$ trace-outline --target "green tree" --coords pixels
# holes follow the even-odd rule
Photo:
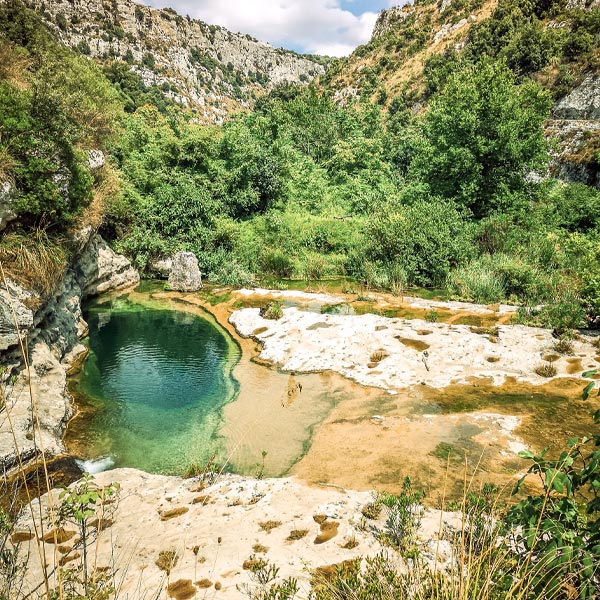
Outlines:
[[[498,209],[511,209],[526,187],[525,172],[541,167],[547,156],[542,126],[551,106],[550,96],[532,81],[516,84],[514,74],[502,63],[484,63],[476,66],[470,65],[452,74],[440,94],[434,97],[422,126],[424,141],[417,150],[410,174],[428,185],[433,195],[454,200],[480,218]]]
[[[402,269],[406,275],[409,283],[423,286],[440,285],[444,284],[451,267],[462,263],[472,255],[473,250],[471,228],[452,203],[436,199],[417,200],[413,205],[394,210],[385,207],[371,219],[367,231],[368,245],[366,249],[367,259],[387,266],[391,269],[393,265]]]

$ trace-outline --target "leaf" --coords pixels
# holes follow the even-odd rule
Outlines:
[[[584,389],[582,393],[582,398],[583,400],[587,400],[595,386],[595,382],[590,382]]]
[[[582,377],[585,378],[589,378],[594,376],[598,374],[598,369],[594,369],[594,370],[587,371],[582,374]]]
[[[527,450],[520,451],[518,454],[519,457],[526,459],[534,459],[535,455],[532,450],[527,449]]]

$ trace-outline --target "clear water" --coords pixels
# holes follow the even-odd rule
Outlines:
[[[218,439],[216,433],[221,421],[221,409],[237,394],[237,386],[231,372],[240,356],[240,349],[216,323],[192,314],[166,309],[162,306],[146,302],[119,299],[91,308],[87,314],[90,354],[72,388],[85,418],[74,421],[73,428],[80,422],[83,430],[70,433],[80,441],[79,450],[82,456],[93,459],[106,458],[114,462],[114,467],[135,467],[149,472],[176,474],[181,473],[192,464],[204,464],[217,449]]]

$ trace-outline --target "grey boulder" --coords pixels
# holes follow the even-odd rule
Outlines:
[[[191,292],[200,290],[202,287],[201,273],[198,265],[198,261],[194,253],[181,251],[173,255],[172,266],[168,280],[169,287],[174,291]]]

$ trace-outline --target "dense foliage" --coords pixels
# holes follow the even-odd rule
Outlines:
[[[599,191],[589,187],[541,179],[548,154],[542,127],[551,106],[550,95],[526,75],[532,70],[505,49],[513,46],[528,54],[516,38],[564,8],[560,3],[501,3],[491,19],[478,24],[464,52],[432,57],[425,69],[428,110],[415,112],[406,94],[391,100],[387,111],[366,96],[343,106],[334,103],[328,90],[315,86],[281,86],[259,99],[253,111],[234,118],[221,127],[203,125],[151,88],[147,88],[124,62],[106,63],[102,73],[91,61],[63,48],[17,0],[12,0],[1,10],[3,67],[0,82],[0,173],[15,184],[19,220],[12,226],[23,240],[28,228],[44,226],[64,231],[92,198],[102,198],[103,233],[142,270],[150,273],[153,261],[182,248],[195,251],[208,278],[224,284],[244,285],[264,276],[311,279],[349,276],[366,286],[397,291],[409,286],[446,287],[454,297],[482,302],[509,301],[546,308],[522,310],[522,321],[564,329],[595,322],[600,310],[599,278],[600,246],[598,223]],[[111,186],[102,181],[107,172],[92,173],[85,162],[89,148],[103,148],[110,153]],[[578,16],[582,31],[589,31],[596,14],[592,9],[587,18]],[[477,8],[471,1],[463,10]]]
[[[113,121],[119,109],[116,93],[97,67],[57,43],[40,23],[39,19],[16,2],[8,2],[0,11],[0,50],[3,60],[3,75],[0,79],[0,159],[6,179],[14,183],[15,190],[14,207],[23,222],[57,226],[69,221],[92,197],[93,177],[87,165],[86,149],[100,147],[111,133]]]

